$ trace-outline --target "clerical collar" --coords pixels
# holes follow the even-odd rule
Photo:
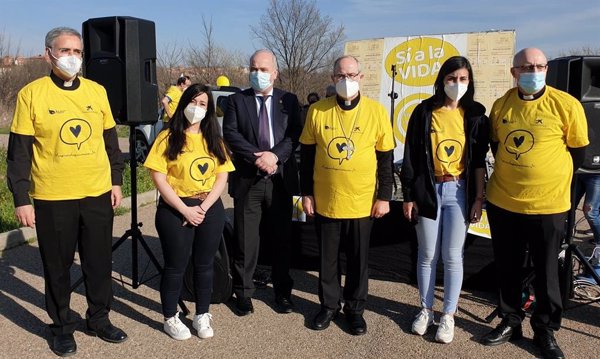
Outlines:
[[[54,83],[56,85],[61,89],[70,91],[75,90],[79,87],[80,83],[80,79],[77,75],[72,81],[66,81],[57,76],[53,71],[51,71],[50,76],[50,77]]]
[[[521,100],[530,101],[535,100],[541,97],[545,92],[546,87],[545,85],[543,89],[538,92],[534,94],[530,95],[523,94],[519,88],[518,92],[518,95]]]
[[[336,96],[336,100],[341,109],[346,111],[354,109],[358,104],[360,100],[360,94],[359,92],[356,98],[355,98],[349,102],[339,96]]]

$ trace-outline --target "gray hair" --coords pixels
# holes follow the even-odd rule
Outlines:
[[[57,27],[52,29],[46,34],[45,41],[45,47],[50,48],[52,48],[53,44],[57,37],[61,36],[62,35],[70,35],[75,36],[82,40],[82,37],[80,33],[76,30],[72,28],[66,27]]]
[[[351,55],[345,55],[338,58],[334,61],[333,68],[333,74],[337,74],[336,73],[339,68],[339,63],[344,59],[353,59],[357,64],[358,71],[360,72],[360,64],[357,58]]]
[[[260,49],[256,51],[255,51],[250,58],[249,63],[250,66],[252,66],[252,63],[254,59],[254,57],[260,53],[267,53],[271,55],[273,60],[274,65],[274,69],[277,70],[278,68],[277,60],[275,55],[271,50],[267,49]]]

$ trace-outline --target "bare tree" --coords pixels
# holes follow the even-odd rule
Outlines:
[[[0,33],[0,127],[8,125],[11,121],[15,106],[17,93],[24,86],[31,81],[48,73],[49,68],[43,58],[34,58],[26,59],[18,55],[20,51],[19,46],[12,48],[10,36],[8,36],[4,33]]]
[[[184,52],[177,42],[173,42],[166,45],[158,51],[157,62],[157,75],[159,86],[159,92],[162,94],[171,84],[175,83],[177,79],[181,74],[184,61]]]
[[[323,16],[313,0],[271,0],[270,6],[262,17],[258,26],[251,26],[251,30],[255,37],[259,39],[264,46],[275,53],[280,63],[280,79],[282,87],[303,97],[311,90],[309,81],[312,75],[320,72],[329,73],[321,70],[331,65],[333,59],[341,54],[341,48],[344,38],[344,25],[335,25],[329,16]]]
[[[208,84],[216,84],[216,78],[220,75],[227,75],[230,79],[238,77],[237,72],[239,72],[241,64],[243,63],[242,56],[239,52],[228,50],[218,45],[215,40],[212,19],[208,20],[202,16],[202,43],[198,47],[191,44],[187,56],[188,62],[194,72],[192,75],[200,82]]]
[[[600,47],[593,47],[589,45],[585,46],[582,46],[578,48],[571,49],[567,51],[563,51],[559,52],[559,57],[570,56],[595,56],[600,55]]]

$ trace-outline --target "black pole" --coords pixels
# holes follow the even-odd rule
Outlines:
[[[394,121],[395,100],[398,98],[398,94],[395,91],[395,80],[397,73],[395,64],[392,64],[391,67],[392,79],[391,92],[387,94],[390,98],[391,103],[390,104],[390,119],[392,123],[392,127],[394,123]]]
[[[132,288],[137,289],[140,284],[138,273],[138,251],[137,240],[134,239],[142,236],[139,228],[142,224],[137,222],[137,160],[135,155],[136,151],[135,136],[135,124],[129,124],[129,152],[131,183],[131,223],[130,228],[134,231],[136,235],[132,235]]]

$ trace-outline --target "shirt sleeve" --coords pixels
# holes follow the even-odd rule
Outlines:
[[[168,141],[167,132],[166,130],[160,132],[150,150],[146,159],[144,163],[144,167],[155,171],[160,173],[167,174],[168,172],[168,160],[165,153]]]
[[[116,126],[116,123],[113,117],[112,112],[108,98],[106,90],[103,86],[99,85],[100,87],[100,93],[99,97],[101,102],[101,110],[103,114],[104,118],[104,130],[110,129]]]
[[[31,136],[35,135],[33,108],[31,106],[31,93],[26,86],[18,93],[17,98],[16,105],[11,126],[10,132],[17,134]]]
[[[490,136],[490,141],[494,143],[498,143],[499,142],[497,133],[496,128],[496,124],[498,113],[499,103],[500,99],[499,99],[494,102],[494,103],[490,112],[489,118]]]
[[[215,168],[215,173],[231,172],[235,171],[235,168],[232,161],[231,160],[229,155],[227,155],[227,160],[222,164],[217,165],[216,170]]]
[[[380,124],[380,128],[379,137],[375,146],[377,151],[383,152],[392,151],[395,147],[395,143],[391,121],[382,105],[378,107],[380,107],[379,112]]]
[[[305,124],[299,139],[299,143],[306,145],[312,145],[316,144],[315,132],[314,131],[315,121],[314,117],[315,113],[315,106],[311,106],[308,111]]]
[[[17,207],[30,204],[29,192],[31,183],[30,177],[31,173],[34,136],[21,135],[11,132],[9,136],[9,142],[7,154],[7,184],[9,189],[12,193],[14,206]]]
[[[576,148],[585,146],[589,144],[588,135],[588,126],[584,110],[582,105],[578,100],[573,100],[569,112],[566,116],[566,121],[565,132],[567,147]]]

